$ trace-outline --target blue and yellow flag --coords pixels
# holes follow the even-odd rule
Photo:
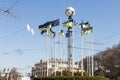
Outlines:
[[[62,30],[60,30],[59,34],[60,36],[64,36],[64,31]]]
[[[51,21],[51,27],[54,27],[59,25],[60,24],[60,20],[58,19]]]
[[[70,19],[62,24],[64,25],[62,26],[67,27],[72,27],[76,25],[76,22],[72,19]]]
[[[83,22],[77,27],[84,29],[85,28],[89,28],[90,26],[89,22],[83,23]]]
[[[54,35],[55,37],[55,33],[56,32],[52,31],[51,27],[52,28],[59,25],[60,23],[59,19],[55,19],[57,20],[49,21],[47,22],[42,25],[38,25],[40,26],[38,27],[41,32],[41,35],[47,32],[48,29],[49,31],[49,33]]]
[[[51,28],[51,23],[49,21],[43,24],[44,25],[39,25],[39,27],[38,27],[41,32],[41,35],[47,32],[48,29]]]
[[[85,28],[81,31],[83,31],[83,34],[88,34],[92,32],[92,27],[88,27],[90,28]]]
[[[53,35],[54,38],[56,36],[56,32],[52,30],[52,28],[57,26],[60,25],[60,20],[58,19],[51,21],[51,29],[50,27],[49,32],[52,36]]]
[[[94,29],[90,26],[89,22],[83,23],[83,20],[82,23],[77,27],[81,28],[81,34],[80,38],[83,38],[83,34],[88,34],[92,32],[93,30]]]
[[[44,23],[43,25],[39,25],[39,27],[38,27],[40,31],[46,30],[50,28],[51,28],[51,22],[47,21],[49,22]]]
[[[43,30],[42,32],[41,30],[41,35],[47,32],[47,30]]]

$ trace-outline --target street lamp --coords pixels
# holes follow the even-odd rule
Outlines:
[[[72,71],[72,76],[73,74],[73,29],[72,28],[75,24],[75,22],[72,18],[72,17],[75,13],[75,12],[74,8],[70,7],[69,7],[67,8],[66,9],[65,14],[67,14],[65,15],[69,17],[68,18],[67,22],[65,22],[63,26],[68,28],[66,35],[66,36],[68,39],[68,43],[67,47],[68,45],[68,51],[67,49],[68,53],[68,70],[71,71]]]
[[[65,9],[67,10],[65,12],[66,16],[68,16],[70,19],[75,13],[75,12],[74,8],[70,7],[69,7]]]

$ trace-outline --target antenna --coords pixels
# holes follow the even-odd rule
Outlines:
[[[18,0],[16,2],[12,4],[9,8],[0,8],[0,14],[2,14],[8,16],[9,16],[20,19],[21,17],[21,16],[11,10],[11,8],[12,8],[20,1]]]

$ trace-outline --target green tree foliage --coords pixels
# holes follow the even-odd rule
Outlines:
[[[41,77],[33,79],[35,80],[109,80],[107,78],[98,76],[94,77],[82,76],[50,76],[48,77]]]
[[[62,72],[62,76],[72,76],[72,72],[71,72],[67,70],[63,70]],[[74,76],[81,76],[81,72],[77,71],[78,72],[74,72]],[[57,71],[56,74],[56,76],[61,76],[61,72]],[[83,74],[84,76],[88,76],[88,75],[85,71]],[[55,73],[54,73],[50,76],[55,76]]]

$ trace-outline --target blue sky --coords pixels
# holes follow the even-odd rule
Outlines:
[[[46,49],[46,38],[42,36],[41,35],[39,29],[38,31],[38,26],[45,23],[45,22],[60,18],[60,26],[58,26],[54,29],[58,32],[60,28],[60,27],[65,30],[67,30],[61,26],[63,21],[67,20],[67,16],[65,14],[65,9],[70,6],[74,8],[75,10],[75,14],[73,17],[75,21],[79,24],[82,20],[91,22],[90,23],[92,27],[93,25],[93,40],[95,41],[99,41],[99,43],[103,43],[105,45],[93,45],[94,49],[100,50],[104,50],[108,47],[112,47],[114,45],[118,44],[120,40],[119,38],[120,36],[119,26],[120,16],[120,0],[30,0],[19,0],[16,5],[14,5],[11,9],[13,12],[19,14],[21,17],[21,19],[17,19],[12,17],[0,14],[0,65],[0,70],[4,68],[4,67],[9,68],[15,67],[28,69],[26,70],[19,70],[22,72],[27,73],[25,72],[30,72],[30,69],[37,61],[38,63],[40,59],[45,59],[46,53],[45,55]],[[74,28],[74,46],[81,47],[81,41],[79,37],[80,35],[80,30],[77,24]],[[0,0],[0,8],[8,8],[17,1],[15,0]],[[32,35],[28,30],[27,32],[26,25],[28,24],[35,30],[35,34],[33,37]],[[77,61],[81,56],[80,55],[80,50],[74,48],[75,54],[74,56]],[[66,53],[66,43],[67,39],[63,36],[64,50],[63,48],[64,53]],[[89,35],[85,35],[86,38],[84,39],[85,47],[86,47],[87,43],[85,43],[88,39]],[[53,44],[54,42],[52,38],[50,43],[53,49]],[[57,51],[59,51],[59,47],[61,46],[57,45]],[[20,49],[22,54],[17,54]],[[57,34],[57,40],[59,40],[59,36]],[[107,39],[103,39],[107,37],[110,37]],[[98,52],[94,51],[94,54]],[[64,57],[68,55],[64,54]],[[16,31],[17,33],[13,35]],[[56,55],[59,56],[59,55],[60,54]],[[31,67],[27,67],[30,66],[32,66]]]

